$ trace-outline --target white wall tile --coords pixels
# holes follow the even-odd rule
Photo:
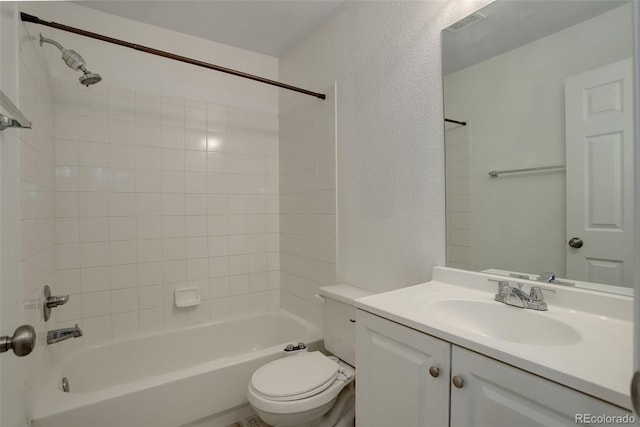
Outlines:
[[[106,291],[110,289],[110,271],[108,266],[100,267],[84,268],[80,269],[82,292],[85,293],[101,291]]]
[[[140,310],[144,310],[152,308],[163,307],[163,292],[162,285],[153,285],[151,286],[142,286],[137,288],[138,292],[138,298],[139,306]]]
[[[55,205],[55,214],[56,218],[75,217],[79,217],[79,210],[78,205],[79,201],[77,192],[56,192]]]
[[[136,216],[136,195],[132,193],[110,193],[109,196],[109,216]]]
[[[109,292],[91,292],[82,294],[82,299],[83,317],[92,317],[103,316],[111,313],[111,301]]]
[[[78,295],[76,304],[63,315],[65,320],[80,320],[85,333],[93,336],[83,342],[88,343],[225,318],[242,313],[271,308],[279,305],[278,204],[277,134],[267,125],[263,114],[226,107],[182,98],[104,87],[79,95],[75,87],[61,88],[56,114],[55,203],[51,240],[57,242],[55,256],[56,280],[65,282],[60,287]],[[202,302],[196,309],[178,310],[173,305],[173,289],[187,286],[199,286]],[[25,177],[38,181],[38,152],[24,151]],[[25,249],[34,252],[41,244],[35,230]],[[23,215],[38,217],[38,209],[34,208]]]
[[[109,237],[111,241],[118,240],[135,240],[137,237],[137,222],[136,217],[130,216],[132,217],[109,217]]]
[[[103,117],[88,116],[84,115],[78,115],[78,140],[82,141],[101,142],[107,142],[107,119]]]
[[[162,190],[162,172],[154,170],[136,170],[135,177],[136,193],[160,193]]]
[[[129,240],[125,241],[110,241],[110,265],[130,264],[134,264],[139,261],[137,256],[138,250],[138,240]]]
[[[185,149],[185,131],[184,127],[178,127],[174,125],[170,126],[166,125],[169,123],[163,123],[161,133],[161,146],[165,148],[176,149]]]
[[[185,205],[185,195],[182,193],[170,193],[166,194],[162,194],[162,215],[185,215],[186,206]]]
[[[137,239],[157,239],[162,237],[162,216],[137,216]]]
[[[184,260],[186,257],[186,238],[167,238],[162,240],[162,250],[163,260]]]
[[[185,151],[177,149],[169,149],[161,148],[162,166],[162,171],[184,171],[185,167]]]
[[[136,167],[136,163],[135,150],[133,146],[124,145],[110,144],[108,147],[108,167],[113,168],[129,169],[133,169]]]
[[[185,110],[184,106],[180,105],[164,103],[162,105],[162,122],[163,126],[172,126],[177,127],[184,128],[185,124]]]
[[[81,217],[93,217],[108,216],[108,193],[104,192],[82,192],[77,194],[78,200],[78,215]]]
[[[132,146],[134,144],[136,136],[135,122],[131,121],[110,119],[108,123],[107,135],[109,144],[126,145]]]
[[[104,192],[108,191],[109,183],[109,172],[107,168],[95,167],[78,167],[78,191],[95,192]]]
[[[138,264],[138,284],[141,286],[145,286],[150,285],[159,284],[163,283],[164,279],[162,266],[162,262],[152,262],[148,263],[142,263]]]
[[[136,199],[136,213],[138,216],[151,215],[157,215],[161,212],[162,206],[162,199],[161,194],[143,193],[138,193],[135,195]]]
[[[135,131],[135,146],[141,146],[160,147],[161,143],[161,129],[158,125],[145,123],[136,122]]]
[[[161,108],[162,104],[160,103],[145,99],[139,94],[136,94],[136,101],[135,105],[136,113],[136,120],[140,122],[155,123],[162,123]]]
[[[55,116],[55,135],[54,135],[56,139],[77,140],[78,136],[78,116],[75,114],[60,113],[56,113]]]
[[[57,218],[55,224],[55,242],[59,244],[70,243],[79,243],[79,230],[78,219],[74,218]]]
[[[59,140],[55,142],[55,164],[61,166],[78,166],[78,141],[73,141]]]
[[[164,329],[164,312],[162,307],[158,307],[149,309],[141,310],[139,314],[140,324],[140,331],[143,333],[149,333]]]
[[[78,191],[78,168],[74,166],[56,166],[55,170],[56,174],[55,185],[56,191]]]
[[[119,338],[134,336],[140,333],[139,313],[137,309],[135,311],[125,312],[112,315],[112,324],[113,336]]]
[[[87,142],[81,141],[78,144],[78,166],[108,167],[108,159],[109,157],[108,152],[109,146],[104,143]]]
[[[109,240],[109,221],[108,217],[88,217],[84,218],[80,218],[78,222],[79,224],[79,232],[80,242],[103,242]]]
[[[119,289],[111,291],[111,313],[121,313],[134,311],[138,310],[138,288],[126,288],[124,289]],[[136,318],[137,321],[137,315]]]
[[[108,242],[94,242],[92,243],[82,243],[79,245],[80,255],[80,266],[84,268],[101,266],[105,266],[109,265],[109,246]]]
[[[132,264],[130,265],[122,265],[112,266],[110,269],[111,290],[117,289],[130,288],[136,287],[138,282],[138,268],[137,264]]]
[[[179,193],[184,192],[185,186],[185,175],[184,171],[174,171],[166,170],[162,172],[161,191],[167,193]]]
[[[110,118],[117,119],[132,121],[135,119],[135,101],[134,97],[120,96],[110,92],[108,102],[108,114]]]
[[[99,343],[112,338],[112,330],[111,315],[106,316],[92,317],[83,317],[82,321],[83,337],[84,343],[87,344]]]
[[[185,127],[192,129],[202,130],[206,130],[206,120],[207,122],[206,110],[197,108],[185,107]]]
[[[74,295],[82,292],[81,282],[80,269],[71,269],[69,270],[57,270],[55,273],[54,284],[51,288],[55,294],[70,294]]]

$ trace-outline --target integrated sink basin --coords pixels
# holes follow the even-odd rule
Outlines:
[[[475,352],[614,404],[622,408],[630,408],[629,381],[633,373],[633,317],[634,301],[632,297],[599,292],[573,287],[559,286],[523,279],[514,280],[496,275],[435,266],[432,281],[358,299],[356,305],[360,311],[367,312],[452,344]],[[514,295],[524,302],[543,301],[547,303],[547,311],[511,306],[493,299],[501,293],[501,282],[508,281],[511,288],[521,290]],[[542,289],[542,294],[531,292],[532,288]]]
[[[574,344],[581,340],[581,335],[574,327],[560,320],[554,318],[547,312],[539,312],[510,306],[490,300],[490,301],[462,299],[444,299],[439,300],[426,301],[424,307],[433,318],[465,331],[486,337],[516,343],[538,345],[567,345]]]

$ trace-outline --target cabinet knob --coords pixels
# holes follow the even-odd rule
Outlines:
[[[439,377],[440,371],[439,373],[439,368],[433,366],[429,368],[429,373],[432,377],[436,378]]]
[[[463,379],[462,378],[458,376],[454,376],[452,379],[452,382],[455,387],[460,389],[461,388],[463,387],[464,383]]]

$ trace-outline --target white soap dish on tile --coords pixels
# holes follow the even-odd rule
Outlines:
[[[195,306],[200,304],[199,287],[191,287],[189,288],[179,288],[174,290],[174,302],[176,307],[188,307]]]

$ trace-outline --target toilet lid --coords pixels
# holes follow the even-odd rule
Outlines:
[[[263,396],[276,400],[291,400],[315,394],[311,392],[317,389],[316,393],[322,391],[334,381],[340,371],[340,366],[319,352],[309,352],[298,355],[282,358],[271,362],[258,369],[253,375],[251,381],[252,387]]]

